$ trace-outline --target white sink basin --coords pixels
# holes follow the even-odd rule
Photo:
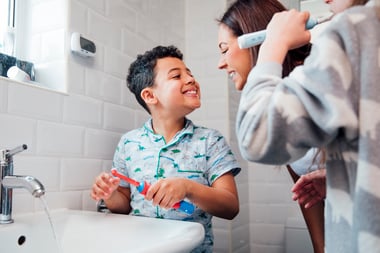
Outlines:
[[[0,224],[0,253],[80,253],[84,252],[99,253],[123,253],[132,252],[136,253],[149,252],[165,253],[184,252],[188,253],[190,251],[203,241],[204,235],[204,229],[202,225],[198,223],[123,215],[85,211],[62,209],[51,211],[51,216],[57,240],[56,240],[46,212],[42,212],[19,215],[14,215],[14,223],[10,224]]]

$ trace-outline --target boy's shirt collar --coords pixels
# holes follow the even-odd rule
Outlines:
[[[174,143],[181,139],[183,136],[188,135],[193,135],[195,127],[192,121],[186,118],[185,119],[185,124],[184,128],[177,132],[173,139],[169,142],[172,143]],[[152,120],[151,118],[144,124],[144,128],[151,137],[154,138],[154,141],[157,142],[161,140],[165,141],[164,140],[163,136],[159,134],[155,134],[153,130],[152,124]]]

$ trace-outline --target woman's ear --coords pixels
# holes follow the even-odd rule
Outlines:
[[[154,93],[152,88],[151,87],[147,87],[142,90],[140,94],[141,97],[145,102],[148,105],[156,104],[157,102],[157,100]]]

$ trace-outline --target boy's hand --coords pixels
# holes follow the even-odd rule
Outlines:
[[[169,209],[173,207],[177,203],[184,199],[186,196],[186,181],[182,178],[165,178],[167,179],[162,179],[151,185],[145,196],[146,200],[152,200],[154,205],[158,205],[162,208]]]
[[[92,187],[91,197],[98,202],[101,198],[102,199],[106,200],[110,198],[113,192],[117,189],[119,185],[120,179],[118,178],[113,177],[112,175],[105,172],[103,172],[96,178],[94,183]]]

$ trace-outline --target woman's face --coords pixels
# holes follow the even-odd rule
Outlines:
[[[328,3],[330,7],[330,11],[334,13],[339,13],[350,7],[352,4],[353,0],[324,0],[327,5]]]
[[[238,45],[237,37],[233,35],[232,31],[225,24],[220,24],[218,34],[218,44],[221,54],[218,64],[218,69],[225,69],[229,77],[234,83],[237,90],[242,90],[246,82],[249,73],[252,67],[252,60],[248,49],[240,49]]]

